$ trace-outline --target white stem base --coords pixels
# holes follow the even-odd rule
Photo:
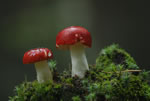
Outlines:
[[[84,48],[84,46],[80,44],[76,44],[70,47],[71,56],[72,64],[72,76],[73,76],[77,75],[79,78],[83,78],[85,74],[86,71],[89,70],[88,64],[85,53]]]
[[[36,61],[35,66],[37,74],[37,79],[39,83],[42,83],[49,80],[52,81],[52,74],[50,70],[48,65],[47,60],[43,61],[37,62]]]

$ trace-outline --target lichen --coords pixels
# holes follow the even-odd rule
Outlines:
[[[113,44],[113,45],[107,47],[102,50],[96,60],[96,65],[91,65],[89,66],[90,70],[86,72],[85,76],[82,80],[76,76],[75,77],[71,77],[71,72],[69,71],[65,71],[62,73],[58,73],[57,70],[56,65],[56,61],[50,61],[53,63],[49,63],[52,65],[54,82],[53,83],[49,82],[41,83],[41,84],[36,81],[30,82],[26,81],[17,86],[16,87],[14,96],[10,97],[9,96],[9,101],[150,101],[150,71],[142,70],[141,72],[139,71],[128,72],[127,70],[139,70],[139,68],[134,60],[126,51],[122,49],[117,45]]]

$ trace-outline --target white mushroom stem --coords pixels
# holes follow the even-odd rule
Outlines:
[[[77,75],[79,78],[83,78],[85,74],[86,71],[89,70],[88,64],[85,53],[84,46],[81,44],[76,44],[72,46],[70,46],[71,57],[72,65],[72,76],[73,76]]]
[[[49,68],[47,60],[43,61],[37,62],[36,61],[35,66],[37,74],[37,79],[39,83],[42,83],[49,80],[53,82],[52,78],[52,74]]]

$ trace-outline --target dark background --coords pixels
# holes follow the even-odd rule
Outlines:
[[[13,94],[14,86],[22,82],[27,77],[28,81],[32,81],[36,79],[35,69],[33,64],[24,65],[22,62],[24,52],[30,49],[40,47],[46,47],[52,49],[54,56],[57,61],[58,65],[57,66],[60,72],[65,69],[67,69],[70,64],[70,55],[69,51],[60,51],[55,48],[55,41],[57,33],[64,28],[69,26],[74,25],[82,26],[88,29],[91,33],[93,41],[92,47],[86,51],[89,64],[94,64],[97,56],[100,50],[104,47],[113,43],[118,43],[123,48],[127,50],[136,60],[138,65],[143,69],[150,69],[150,58],[149,60],[150,52],[150,45],[149,47],[150,39],[150,6],[148,1],[142,0],[122,0],[118,1],[114,0],[109,1],[107,0],[4,0],[0,2],[0,64],[1,69],[0,72],[0,80],[1,78],[0,87],[0,101],[7,101],[9,96]]]

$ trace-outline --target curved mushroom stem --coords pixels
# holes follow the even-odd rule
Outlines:
[[[88,64],[85,53],[84,46],[81,44],[76,44],[72,46],[70,46],[71,57],[72,65],[72,76],[73,76],[77,75],[79,78],[83,78],[85,74],[86,71],[89,70]]]
[[[53,82],[52,78],[52,74],[50,70],[48,65],[47,60],[43,61],[37,62],[36,61],[35,66],[37,74],[37,79],[39,83],[42,83],[49,80],[52,82]]]

